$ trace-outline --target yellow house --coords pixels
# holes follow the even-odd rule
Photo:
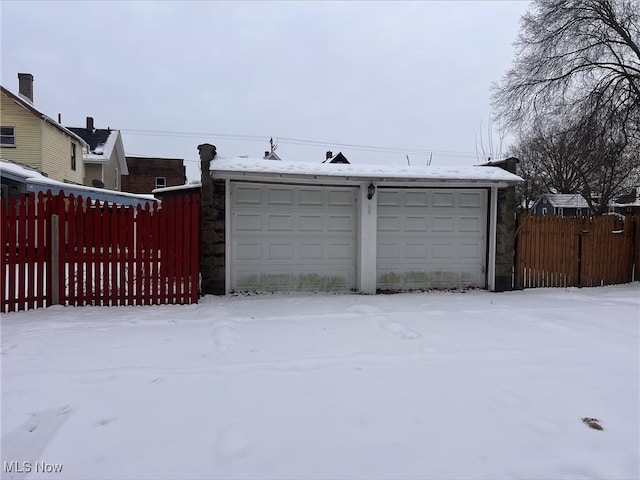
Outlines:
[[[0,157],[38,169],[52,179],[67,183],[82,184],[85,176],[83,157],[83,153],[88,147],[87,143],[79,136],[39,111],[33,105],[33,78],[31,74],[19,73],[19,96],[1,86],[0,111]]]

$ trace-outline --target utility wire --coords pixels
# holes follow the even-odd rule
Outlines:
[[[276,137],[279,144],[288,144],[306,146],[343,147],[357,150],[384,153],[395,153],[419,155],[429,155],[434,154],[440,157],[451,158],[476,158],[476,152],[441,150],[436,150],[424,148],[410,148],[377,146],[323,141],[300,139],[285,137]],[[199,132],[186,132],[154,130],[132,129],[121,129],[121,133],[132,135],[174,137],[189,137],[206,138],[228,140],[238,140],[256,142],[268,142],[271,137],[267,136],[250,135],[242,134],[223,134]]]

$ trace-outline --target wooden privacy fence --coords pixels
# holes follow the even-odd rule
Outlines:
[[[543,287],[594,286],[627,283],[638,279],[638,263],[640,259],[640,217],[610,215],[592,217],[521,216],[518,220],[514,274],[514,288]]]
[[[0,291],[2,312],[30,309],[58,304],[75,306],[90,305],[112,306],[121,305],[182,304],[197,303],[199,282],[199,198],[195,195],[136,207],[110,204],[89,198],[65,196],[63,192],[55,196],[51,192],[25,195],[18,199],[0,200],[5,251],[1,258]]]

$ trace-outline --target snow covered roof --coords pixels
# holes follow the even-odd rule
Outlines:
[[[5,159],[0,158],[0,177],[6,177],[25,184],[27,191],[34,192],[51,190],[52,194],[57,194],[62,190],[68,194],[81,195],[84,197],[90,197],[94,199],[108,201],[114,203],[128,205],[134,205],[147,203],[151,201],[158,201],[151,195],[133,194],[131,193],[66,183],[49,178],[37,170],[31,168]]]
[[[86,128],[69,127],[69,129],[86,141],[89,146],[88,150],[83,156],[84,161],[88,163],[96,163],[100,164],[109,162],[115,153],[116,154],[121,174],[128,175],[128,169],[121,134],[119,130],[109,129],[97,129],[89,130]]]
[[[580,194],[546,194],[542,196],[548,199],[548,203],[557,208],[590,208],[587,202]]]
[[[500,168],[471,166],[455,167],[362,165],[296,162],[289,161],[271,162],[260,159],[224,158],[212,160],[210,168],[211,173],[218,178],[254,178],[263,177],[298,178],[323,178],[340,180],[364,181],[411,182],[438,182],[453,181],[457,183],[486,183],[508,185],[523,182],[521,178]]]

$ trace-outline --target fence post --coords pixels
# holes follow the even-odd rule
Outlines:
[[[52,305],[56,305],[60,303],[59,298],[59,287],[60,289],[59,280],[59,216],[56,214],[51,214],[51,229],[50,231],[51,247],[50,267],[47,274],[51,276],[51,297]]]

